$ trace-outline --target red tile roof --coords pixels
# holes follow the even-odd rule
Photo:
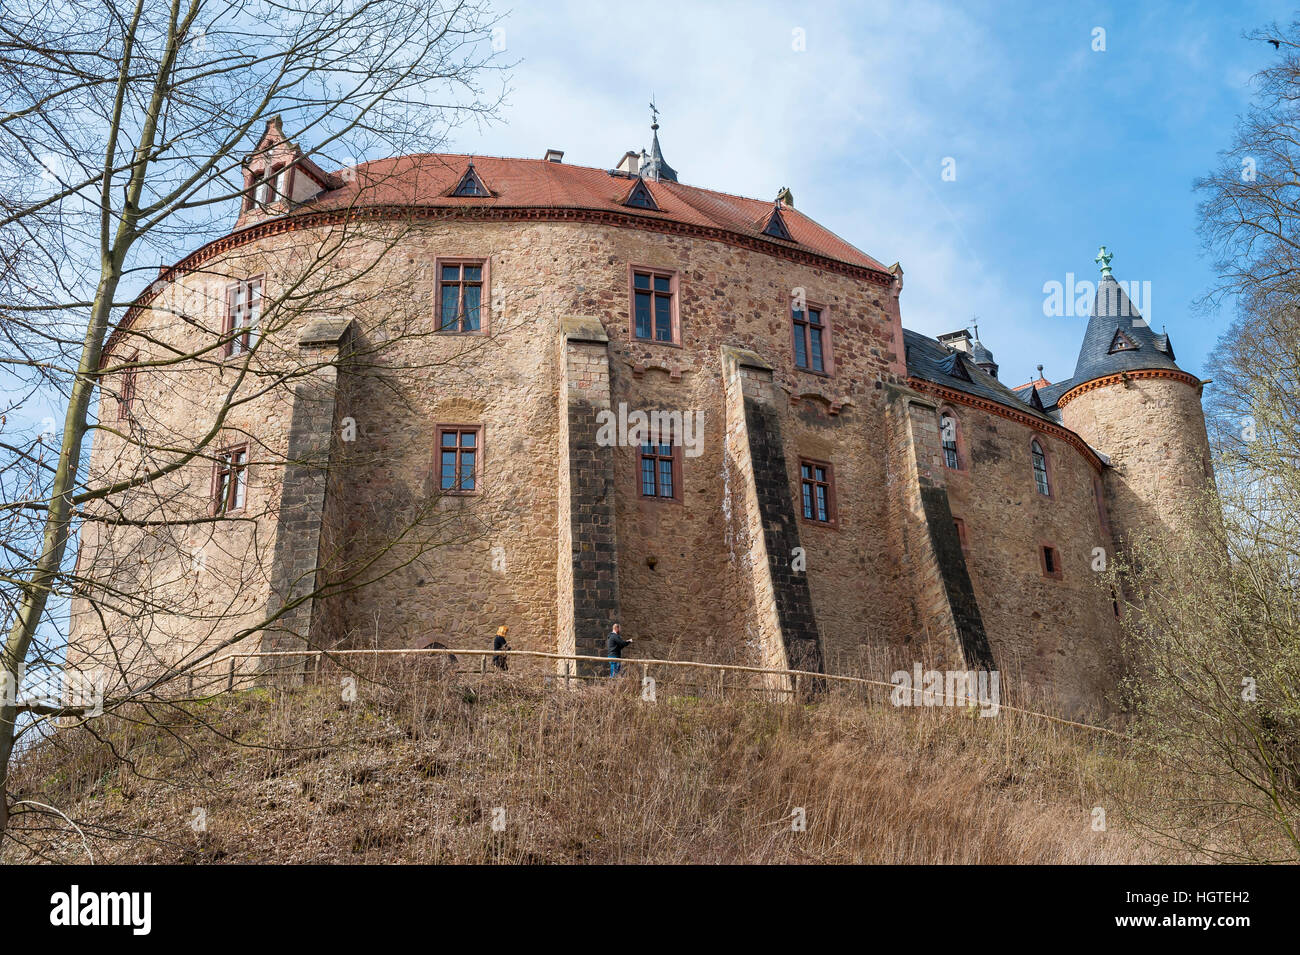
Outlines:
[[[1044,378],[1040,378],[1012,388],[1013,391],[1020,391],[1028,388],[1032,386],[1041,390],[1050,386],[1052,383]]]
[[[869,270],[872,281],[888,287],[893,277],[886,267],[798,211],[784,206],[781,214],[793,240],[788,242],[763,234],[774,203],[724,194],[674,182],[646,180],[660,210],[655,211],[623,205],[634,179],[604,170],[547,161],[449,154],[419,154],[371,162],[329,173],[312,166],[333,184],[342,183],[301,204],[288,213],[267,216],[244,212],[233,233],[205,244],[159,274],[159,278],[138,297],[105,344],[104,361],[140,309],[147,306],[164,283],[241,243],[293,227],[302,218],[309,226],[319,215],[329,219],[364,207],[433,208],[475,207],[517,214],[580,213],[617,216],[625,223],[643,219],[652,228],[655,219],[672,229],[699,229],[726,242],[728,234],[745,247],[769,248],[790,258],[839,262],[840,270]],[[451,197],[463,177],[471,160],[490,197]]]
[[[796,210],[783,207],[783,217],[794,242],[789,244],[761,233],[772,210],[773,202],[739,197],[668,181],[647,181],[660,211],[623,206],[633,181],[625,175],[612,175],[605,170],[539,160],[444,154],[419,154],[366,163],[332,173],[345,184],[301,205],[293,214],[306,214],[361,205],[406,205],[439,207],[480,206],[503,209],[565,209],[610,212],[722,230],[777,245],[794,248],[860,267],[887,273],[883,265]],[[450,197],[472,160],[484,185],[492,192],[492,197]]]

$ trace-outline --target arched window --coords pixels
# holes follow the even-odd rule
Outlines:
[[[945,466],[950,469],[956,470],[960,468],[960,459],[958,451],[958,423],[956,418],[950,414],[941,414],[940,422],[941,428],[941,440]]]
[[[1045,496],[1050,496],[1050,488],[1046,458],[1041,445],[1038,440],[1034,439],[1031,444],[1034,475],[1038,492]]]

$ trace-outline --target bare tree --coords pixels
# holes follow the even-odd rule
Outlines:
[[[1226,861],[1294,861],[1300,854],[1300,515],[1300,214],[1300,24],[1257,30],[1251,38],[1277,46],[1279,60],[1257,75],[1258,95],[1215,172],[1202,180],[1201,232],[1220,274],[1209,300],[1236,299],[1241,312],[1212,355],[1208,418],[1218,492],[1207,488],[1199,547],[1179,550],[1164,541],[1135,539],[1119,575],[1127,592],[1136,596],[1123,621],[1136,667],[1129,688],[1139,737],[1152,761],[1169,772],[1152,772],[1151,802],[1139,808],[1138,819],[1161,841]]]
[[[402,531],[358,547],[333,539],[330,572],[311,566],[277,606],[250,606],[244,596],[267,572],[265,542],[255,539],[266,509],[232,507],[247,476],[231,456],[235,443],[256,455],[269,482],[281,479],[292,455],[239,423],[240,409],[286,407],[296,399],[310,401],[320,377],[336,375],[340,361],[382,383],[392,363],[374,357],[381,346],[429,331],[386,272],[383,288],[374,278],[410,223],[343,221],[260,267],[269,271],[250,322],[222,328],[213,290],[248,272],[225,262],[153,285],[161,264],[228,230],[230,210],[249,202],[248,162],[270,127],[301,146],[285,168],[352,166],[362,158],[435,150],[457,123],[491,115],[500,96],[485,94],[478,80],[496,65],[491,39],[494,22],[481,3],[419,0],[77,0],[59,4],[12,0],[0,12],[0,367],[6,397],[0,420],[0,597],[7,622],[0,673],[0,841],[9,829],[8,768],[17,743],[55,717],[84,719],[85,707],[18,702],[23,675],[85,660],[108,672],[107,706],[174,699],[179,680],[224,647],[284,624],[296,604],[370,583],[441,542],[467,539],[478,531],[472,519],[420,504],[401,516]],[[298,348],[300,330],[382,299],[393,335],[387,342],[352,340],[344,350]],[[137,400],[144,380],[154,388],[194,389],[195,419],[178,424]],[[88,620],[95,639],[69,643],[69,607]],[[235,548],[212,528],[235,520],[250,528]],[[221,587],[199,579],[209,562],[221,566]],[[215,470],[223,484],[214,496],[197,476]],[[90,469],[86,451],[93,439],[98,464]]]
[[[1250,33],[1247,39],[1276,48],[1278,60],[1253,77],[1257,92],[1251,107],[1238,119],[1231,146],[1221,153],[1218,168],[1195,184],[1204,195],[1200,208],[1200,233],[1220,278],[1206,299],[1214,303],[1236,295],[1248,303],[1300,300],[1300,235],[1294,227],[1300,212],[1300,72],[1300,21],[1283,28],[1275,23]]]

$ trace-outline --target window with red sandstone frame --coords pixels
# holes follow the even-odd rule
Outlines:
[[[214,472],[212,511],[215,516],[241,511],[246,504],[248,455],[247,444],[223,449],[217,453]]]
[[[471,494],[479,491],[479,470],[481,463],[481,427],[476,425],[447,425],[438,427],[438,478],[440,491],[447,494]]]
[[[801,513],[804,519],[815,523],[833,525],[836,521],[833,470],[830,463],[805,459],[800,459]]]
[[[808,303],[802,308],[794,306],[791,313],[793,326],[795,363],[798,368],[820,374],[827,374],[829,365],[829,329],[824,318],[825,310],[819,305]]]
[[[634,339],[667,344],[680,344],[680,327],[677,294],[677,278],[675,273],[653,269],[632,268],[632,330]]]
[[[681,500],[681,470],[682,444],[674,443],[672,435],[661,435],[641,443],[639,456],[641,493],[643,497],[674,500]]]
[[[223,324],[224,352],[227,357],[234,357],[247,353],[255,343],[262,309],[262,279],[258,277],[238,282],[228,287],[226,299],[226,316]]]
[[[481,259],[462,260],[439,260],[438,332],[477,333],[483,331],[483,318],[482,307],[486,278],[487,262]]]

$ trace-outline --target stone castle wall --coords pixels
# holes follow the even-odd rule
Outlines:
[[[1109,592],[1094,569],[1095,548],[1104,548],[1107,562],[1113,557],[1113,547],[1103,531],[1094,488],[1100,474],[1082,453],[1050,431],[976,408],[946,402],[941,409],[958,420],[961,469],[943,469],[951,514],[965,523],[966,564],[994,655],[1010,686],[1029,685],[1047,693],[1072,710],[1082,710],[1113,688],[1118,677],[1118,626]],[[1038,492],[1032,464],[1031,442],[1037,439],[1047,458],[1050,497]],[[1045,574],[1041,550],[1044,544],[1055,548],[1061,563],[1059,578]]]
[[[609,624],[620,619],[638,654],[771,664],[798,643],[800,662],[881,677],[915,662],[993,664],[1075,703],[1099,699],[1114,630],[1109,601],[1093,587],[1088,561],[1101,533],[1089,462],[1079,450],[1051,436],[1044,439],[1054,475],[1053,499],[1036,499],[1026,426],[972,407],[957,408],[970,458],[965,472],[947,472],[938,455],[936,402],[911,390],[903,373],[898,305],[886,275],[876,281],[710,240],[585,223],[448,220],[393,225],[388,235],[356,236],[331,267],[360,273],[328,317],[349,322],[348,359],[339,361],[331,408],[307,416],[297,380],[259,396],[257,375],[244,382],[225,428],[254,447],[247,515],[202,528],[221,575],[190,582],[192,601],[239,604],[234,622],[155,614],[155,646],[216,640],[275,603],[287,570],[301,576],[321,560],[323,581],[365,581],[341,588],[284,628],[288,637],[316,645],[485,646],[503,622],[516,649],[599,651]],[[188,324],[158,309],[144,311],[144,327],[181,349],[197,348],[220,322],[221,289],[233,277],[265,272],[268,298],[295,272],[314,232],[290,232],[238,248],[175,283],[174,295],[201,289]],[[679,500],[642,498],[636,447],[598,447],[590,434],[599,411],[619,408],[700,413],[700,455],[683,458]],[[191,360],[145,372],[138,387],[140,415],[161,430],[188,437],[204,429],[233,381],[229,363]],[[437,259],[450,256],[490,259],[486,334],[453,335],[433,331]],[[634,341],[630,332],[629,268],[635,264],[677,273],[681,336],[677,345]],[[447,423],[482,427],[481,487],[475,495],[441,496],[436,483],[436,427]],[[832,375],[817,375],[794,368],[788,305],[796,289],[821,306],[832,330]],[[830,462],[834,468],[837,520],[829,527],[798,517],[800,458]],[[266,331],[265,372],[305,361],[300,340],[315,315],[293,315]],[[198,460],[175,475],[176,499],[154,514],[208,506],[212,462]],[[330,449],[320,501],[282,483],[303,466],[301,448]],[[1037,548],[1045,540],[1057,545],[1065,564],[1061,580],[1043,578]],[[92,468],[127,467],[108,435],[96,440]],[[774,546],[803,548],[807,569],[796,579]],[[753,355],[734,388],[728,392],[726,355]],[[778,532],[773,522],[783,500],[793,509],[793,524]],[[963,556],[951,517],[966,521],[968,553]],[[344,418],[355,422],[355,441],[338,439]],[[111,420],[115,398],[106,394],[100,415]],[[78,626],[98,628],[82,606]]]
[[[1126,528],[1140,528],[1153,533],[1196,534],[1202,512],[1198,506],[1212,477],[1209,448],[1198,384],[1187,381],[1188,376],[1136,372],[1071,397],[1062,409],[1064,423],[1090,443],[1105,450],[1112,462],[1105,479],[1105,493],[1114,533],[1122,540]]]

